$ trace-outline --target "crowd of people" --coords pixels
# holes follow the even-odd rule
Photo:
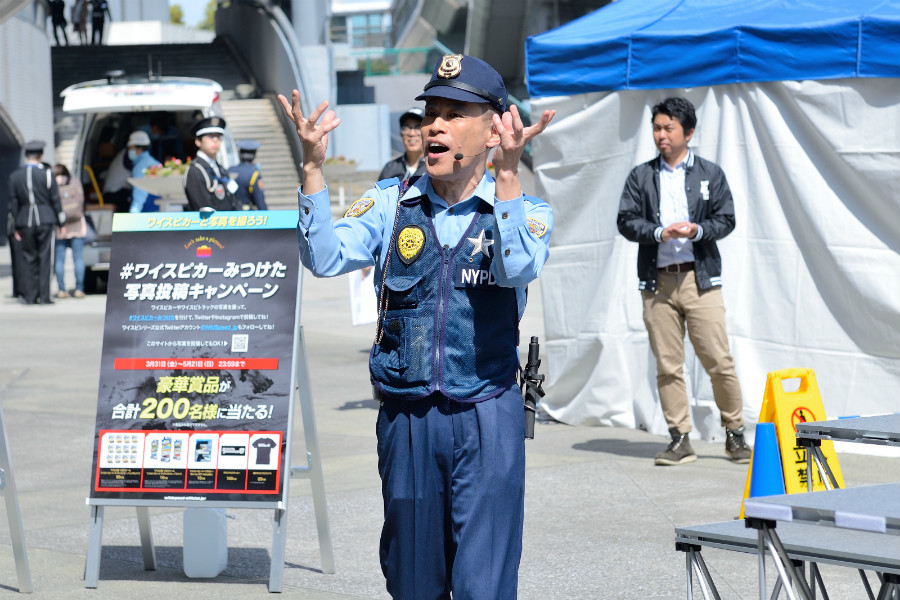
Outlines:
[[[69,45],[69,41],[66,28],[70,21],[72,25],[72,30],[76,35],[80,45],[99,45],[103,43],[103,35],[107,18],[111,21],[112,17],[107,0],[74,0],[69,13],[69,20],[66,19],[66,0],[48,0],[49,8],[49,15],[56,45]],[[90,21],[90,31],[87,25]]]
[[[85,298],[85,277],[84,246],[95,232],[85,210],[85,187],[64,164],[51,165],[43,161],[45,142],[33,139],[23,147],[25,164],[10,175],[8,184],[7,205],[4,210],[6,229],[4,240],[10,247],[12,271],[12,296],[25,304],[54,304],[54,299]],[[240,163],[227,169],[220,164],[217,158],[225,131],[225,120],[215,116],[196,120],[192,129],[197,151],[184,176],[187,211],[209,207],[218,210],[267,210],[261,166],[255,159],[260,143],[254,140],[241,140],[238,144]],[[167,151],[156,114],[148,132],[146,127],[131,131],[124,146],[112,158],[100,178],[104,203],[117,212],[155,212],[160,211],[159,198],[132,182],[144,178],[148,170],[162,165],[152,153],[154,147]],[[66,259],[70,249],[74,270],[74,287],[66,285]],[[50,291],[51,273],[56,275],[57,291],[54,296]]]

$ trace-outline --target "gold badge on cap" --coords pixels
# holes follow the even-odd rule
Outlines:
[[[369,197],[365,197],[359,199],[352,203],[345,213],[343,217],[359,217],[369,210],[374,204],[374,199]]]
[[[461,62],[464,56],[460,54],[449,54],[443,56],[442,60],[437,72],[438,77],[446,79],[457,77],[461,71]]]
[[[404,264],[409,265],[417,259],[421,254],[425,244],[425,235],[424,231],[421,227],[414,225],[406,227],[400,231],[397,240],[397,249],[401,259]]]

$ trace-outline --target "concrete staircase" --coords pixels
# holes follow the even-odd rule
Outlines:
[[[293,155],[282,121],[281,109],[276,99],[267,97],[258,99],[238,99],[222,100],[221,105],[228,128],[236,141],[251,139],[258,141],[260,145],[256,158],[262,169],[266,202],[269,209],[297,209],[297,189],[300,184],[300,174],[297,160]]]

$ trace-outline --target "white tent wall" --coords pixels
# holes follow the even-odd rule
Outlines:
[[[566,423],[631,427],[665,435],[666,427],[658,401],[655,362],[646,336],[636,269],[637,247],[617,234],[616,219],[620,194],[630,168],[657,155],[650,126],[652,105],[670,95],[683,95],[697,106],[698,125],[690,145],[694,152],[722,166],[734,194],[737,228],[718,243],[723,259],[723,286],[730,343],[744,396],[745,419],[751,424],[758,419],[768,372],[794,367],[813,368],[828,418],[898,411],[900,384],[900,79],[851,79],[733,84],[688,89],[621,91],[532,99],[532,112],[553,108],[559,112],[549,128],[533,142],[538,193],[554,207],[551,257],[541,276],[546,338],[547,395],[542,406],[553,418]],[[724,438],[708,377],[687,342],[685,376],[695,431],[705,439]]]

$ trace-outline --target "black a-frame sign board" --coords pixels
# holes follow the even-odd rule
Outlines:
[[[323,572],[334,573],[334,562],[305,343],[300,318],[302,275],[296,243],[297,211],[244,211],[202,215],[194,212],[117,214],[114,220],[90,495],[91,517],[85,577],[86,588],[98,587],[104,506],[136,506],[145,569],[157,567],[149,516],[149,507],[257,508],[274,510],[269,591],[281,592],[285,550],[289,478],[302,477],[311,480]],[[306,465],[291,467],[293,414],[295,404],[300,407],[306,448]]]

